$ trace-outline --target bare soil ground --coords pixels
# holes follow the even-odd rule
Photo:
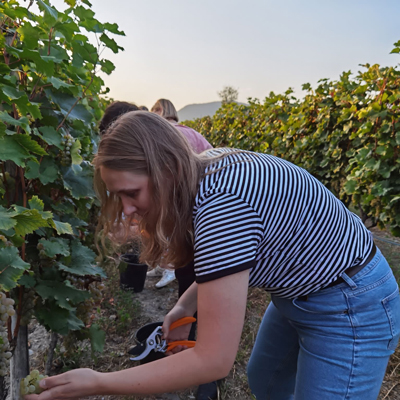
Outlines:
[[[104,352],[92,360],[87,343],[83,342],[77,351],[76,358],[72,361],[66,357],[62,346],[57,349],[54,365],[54,373],[58,373],[64,369],[75,367],[88,367],[103,371],[115,371],[138,365],[130,361],[126,351],[134,345],[134,333],[139,327],[150,322],[161,321],[163,317],[173,306],[177,299],[177,283],[173,282],[168,287],[158,290],[154,286],[158,278],[148,278],[142,293],[121,293],[116,276],[109,280],[97,321],[107,333]],[[253,400],[249,390],[245,371],[247,362],[253,346],[257,330],[269,300],[269,295],[261,289],[250,289],[249,293],[246,320],[239,351],[232,371],[220,386],[220,400]],[[400,347],[391,358],[383,384],[379,400],[400,400]],[[32,353],[31,366],[43,370],[49,335],[40,327],[32,324],[30,337]],[[388,239],[400,244],[400,240],[393,237],[384,231],[372,229],[377,238],[375,242],[385,255],[400,281],[400,247],[377,239]],[[157,396],[137,397],[129,396],[124,399],[137,400],[165,400],[194,399],[196,388],[181,392],[164,394]],[[91,399],[113,400],[122,397],[106,396],[102,397],[92,397]]]

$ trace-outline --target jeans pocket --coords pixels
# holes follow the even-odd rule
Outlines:
[[[397,288],[396,291],[382,300],[382,304],[385,310],[386,314],[388,318],[392,338],[389,340],[388,347],[389,350],[395,350],[397,346],[399,340],[400,334],[400,294]]]
[[[292,301],[293,306],[300,310],[310,314],[323,315],[343,315],[348,313],[348,309],[346,309],[339,305],[340,303],[329,302],[324,299],[321,301],[305,300],[301,300],[298,298],[294,298]]]

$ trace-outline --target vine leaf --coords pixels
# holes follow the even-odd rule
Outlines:
[[[0,249],[0,286],[1,284],[4,290],[10,290],[17,286],[17,282],[24,272],[30,268],[30,264],[26,263],[20,258],[18,250],[16,247],[8,247]]]
[[[50,330],[59,333],[63,335],[67,335],[71,331],[75,331],[84,328],[84,325],[82,321],[76,317],[76,314],[72,311],[61,307],[54,302],[49,302],[49,300],[46,304],[42,305],[41,308],[36,311],[36,316],[41,323]]]
[[[58,305],[62,308],[72,311],[74,310],[73,304],[77,304],[84,301],[90,297],[90,293],[86,291],[80,290],[76,288],[67,282],[41,280],[35,288],[37,292],[44,300],[51,299],[55,300]]]
[[[17,223],[17,222],[13,217],[18,214],[17,212],[13,211],[7,210],[3,207],[0,206],[0,229],[3,230],[7,230],[13,228]]]
[[[68,256],[70,255],[69,246],[69,241],[65,239],[59,238],[51,238],[47,240],[42,238],[38,241],[43,245],[43,250],[48,257],[52,258],[57,255],[60,254],[64,256]]]

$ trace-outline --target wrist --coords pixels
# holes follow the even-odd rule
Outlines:
[[[109,378],[110,373],[104,373],[95,371],[95,375],[96,395],[106,395],[111,393],[111,392],[109,384],[110,379]]]

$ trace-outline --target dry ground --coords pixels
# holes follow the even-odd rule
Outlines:
[[[69,361],[62,353],[63,349],[59,347],[55,361],[54,373],[58,373],[63,369],[74,367],[90,367],[102,371],[114,371],[134,366],[125,352],[134,345],[134,332],[141,326],[147,323],[161,320],[166,313],[175,303],[177,299],[177,286],[176,281],[166,288],[158,290],[153,287],[158,278],[148,279],[143,292],[134,294],[126,293],[119,290],[116,276],[110,279],[103,303],[97,320],[107,332],[106,344],[104,352],[98,355],[95,361],[91,359],[87,344],[83,343],[75,355],[73,362]],[[249,391],[245,372],[246,364],[252,349],[258,327],[269,300],[268,294],[259,289],[250,289],[249,293],[246,320],[239,351],[233,368],[230,374],[220,386],[220,400],[249,400],[253,399]],[[379,400],[400,400],[400,349],[398,349],[391,359],[383,385]],[[43,369],[47,342],[47,333],[39,327],[32,326],[31,342],[33,351],[32,366]],[[399,281],[400,279],[400,247],[375,239],[376,244],[386,256]],[[143,397],[125,397],[126,400],[152,400],[156,399],[165,400],[194,399],[195,389],[183,392]],[[379,238],[385,238],[400,244],[400,240],[391,237],[388,233],[373,229],[374,234]],[[113,396],[105,396],[103,400],[113,400],[118,398]],[[101,400],[100,396],[92,399]]]

